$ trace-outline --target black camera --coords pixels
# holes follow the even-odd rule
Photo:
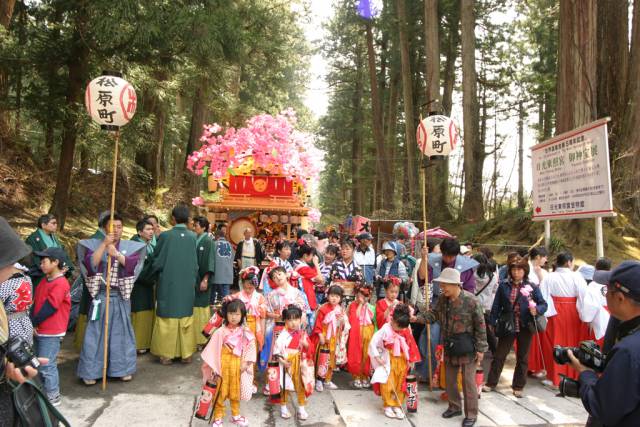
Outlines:
[[[605,367],[606,357],[602,352],[599,346],[593,341],[581,341],[578,347],[570,347],[554,346],[553,357],[556,363],[563,365],[570,363],[570,359],[566,351],[571,350],[574,355],[579,361],[583,365],[592,369],[598,372],[602,372]]]
[[[580,386],[579,381],[574,380],[564,375],[560,374],[561,379],[558,386],[559,390],[559,396],[563,397],[567,396],[568,397],[580,398],[579,393]]]
[[[16,368],[23,368],[29,366],[37,369],[41,364],[35,354],[30,344],[20,337],[16,336],[8,338],[7,342],[2,347],[4,354],[8,361],[14,364]]]

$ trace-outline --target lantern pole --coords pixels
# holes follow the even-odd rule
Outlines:
[[[106,295],[104,325],[104,344],[102,382],[102,391],[106,390],[108,359],[109,333],[109,320],[110,294],[112,263],[111,255],[108,255],[107,261],[106,284]],[[116,193],[117,169],[119,150],[119,143],[120,135],[119,128],[116,128],[114,136],[115,142],[113,161],[112,186],[111,193],[110,221],[109,224],[109,235],[113,234],[114,229],[115,197]]]
[[[427,186],[426,171],[428,159],[426,155],[421,166],[422,196],[423,230],[423,245],[427,245],[427,231],[428,227],[427,216],[427,206],[426,202]],[[433,378],[432,369],[431,348],[430,323],[426,322],[427,348],[427,362],[429,378],[429,390],[433,391],[432,380]],[[425,303],[428,311],[430,308],[430,296],[431,292],[430,288],[428,264],[428,253],[427,255],[427,259],[420,262],[427,262],[426,276],[425,281]]]

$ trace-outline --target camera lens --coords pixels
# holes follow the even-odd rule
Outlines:
[[[553,351],[553,357],[556,363],[563,365],[567,364],[570,361],[568,357],[567,351],[567,347],[563,347],[558,345],[555,345]]]
[[[561,379],[558,386],[560,394],[560,396],[565,396],[570,397],[579,398],[579,389],[580,387],[579,382],[560,374]]]

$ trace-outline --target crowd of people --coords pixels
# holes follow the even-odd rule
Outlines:
[[[489,247],[480,247],[451,238],[418,241],[419,257],[413,258],[400,235],[379,243],[382,251],[376,253],[370,232],[352,236],[295,229],[296,236],[280,235],[273,252],[248,228],[237,246],[228,241],[226,224],[212,224],[203,216],[191,217],[187,206],[177,206],[171,213],[172,228],[162,233],[157,216],[149,215],[136,222],[136,235],[123,239],[123,218],[116,213],[101,213],[95,234],[77,244],[77,267],[56,238],[56,218],[47,214],[38,220],[36,231],[23,244],[3,219],[0,223],[2,238],[11,240],[12,255],[1,254],[0,299],[7,316],[5,331],[35,346],[36,355],[46,362],[39,369],[45,393],[54,406],[61,403],[56,358],[69,325],[73,325],[80,355],[76,374],[89,387],[102,377],[105,353],[108,377],[130,382],[136,372],[136,356],[150,351],[161,364],[190,363],[195,352],[202,351],[204,388],[199,403],[212,405],[208,418],[214,426],[223,426],[226,399],[230,401],[232,423],[244,427],[250,423],[240,412],[239,400],[248,400],[261,391],[280,407],[281,418],[290,418],[289,394],[296,393],[296,416],[304,421],[308,416],[305,406],[312,393],[339,388],[332,379],[335,371],[343,370],[351,374],[353,388],[370,388],[381,397],[382,412],[389,418],[404,419],[408,377],[415,375],[419,381],[444,389],[443,397],[449,402],[443,418],[463,416],[462,426],[471,427],[476,423],[480,393],[496,390],[508,353],[514,348],[517,358],[511,386],[514,396],[522,399],[528,378],[534,377],[557,386],[564,376],[583,380],[588,404],[601,414],[602,392],[571,352],[571,363],[559,364],[554,358],[554,346],[574,347],[587,340],[597,341],[605,353],[613,351],[616,341],[638,329],[610,319],[608,303],[616,291],[634,296],[640,284],[630,284],[632,273],[612,283],[611,261],[604,258],[577,268],[570,252],[559,252],[552,263],[544,246],[508,253],[505,265],[498,265]],[[108,352],[104,348],[106,307],[109,311]],[[76,266],[81,274],[73,287],[69,283]],[[0,414],[8,402],[0,391]],[[635,406],[620,416],[635,416]],[[216,400],[212,399],[211,384],[216,385]],[[622,322],[638,318],[620,315]]]

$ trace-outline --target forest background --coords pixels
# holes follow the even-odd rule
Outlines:
[[[310,2],[277,0],[115,1],[57,0],[32,1],[0,0],[0,212],[18,227],[33,228],[33,217],[48,211],[56,214],[70,240],[93,227],[98,212],[108,205],[113,143],[91,123],[83,107],[85,85],[104,70],[119,70],[138,90],[138,112],[122,134],[123,150],[118,172],[118,208],[133,219],[146,210],[163,214],[177,200],[189,201],[203,184],[185,170],[186,155],[199,147],[203,124],[214,122],[240,125],[254,114],[294,107],[304,129],[317,135],[317,143],[326,151],[325,166],[316,199],[327,223],[340,223],[349,212],[377,219],[421,219],[419,170],[422,165],[414,134],[419,118],[435,110],[459,120],[463,138],[457,155],[427,167],[429,223],[448,227],[462,237],[507,248],[510,243],[531,244],[539,239],[543,226],[531,222],[530,195],[523,178],[530,145],[602,117],[611,116],[609,141],[614,201],[619,217],[605,221],[606,250],[616,258],[640,255],[637,243],[640,214],[640,136],[636,131],[640,117],[640,0],[383,0],[381,13],[373,20],[358,15],[354,0],[334,0],[332,17],[325,24],[325,38],[313,45],[303,34],[310,17]],[[303,103],[309,82],[309,63],[313,52],[321,52],[327,64],[328,106],[326,114],[317,121]],[[593,252],[592,221],[562,221],[554,225],[552,249],[571,248]],[[530,127],[535,141],[524,141]]]

